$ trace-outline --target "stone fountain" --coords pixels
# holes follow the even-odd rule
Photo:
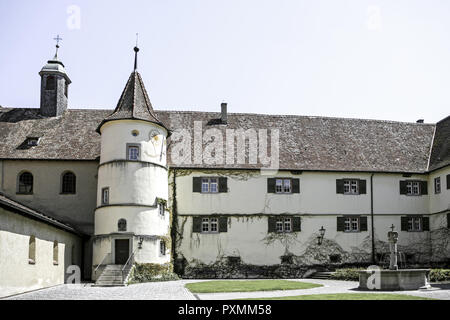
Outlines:
[[[398,269],[397,258],[398,253],[397,250],[398,232],[394,231],[395,226],[391,225],[392,230],[388,232],[388,237],[390,252],[390,264],[388,270],[383,270],[377,266],[372,266],[365,270],[359,272],[359,289],[382,290],[391,291],[404,290],[431,289],[431,287],[428,282],[430,269]]]

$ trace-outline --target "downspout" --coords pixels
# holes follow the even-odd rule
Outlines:
[[[372,264],[375,264],[376,262],[375,255],[376,257],[375,248],[375,236],[374,229],[375,231],[374,224],[374,210],[373,193],[374,195],[373,188],[373,179],[374,173],[372,173],[370,179],[371,201],[371,232],[372,252]]]
[[[172,223],[171,228],[172,248],[171,247],[172,255],[172,259],[174,267],[175,267],[177,259],[176,246],[177,230],[178,224],[177,211],[176,190],[176,168],[173,168],[173,175],[172,196]]]

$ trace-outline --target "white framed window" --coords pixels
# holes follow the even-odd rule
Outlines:
[[[102,188],[102,204],[104,205],[109,204],[109,187],[104,187],[106,188]]]
[[[407,195],[420,195],[420,185],[419,181],[407,181],[406,186]]]
[[[344,231],[347,232],[359,232],[360,228],[358,227],[360,226],[359,219],[358,217],[346,217],[344,221],[345,222]]]
[[[202,218],[202,225],[201,232],[204,233],[218,233],[219,231],[218,218]]]
[[[201,192],[204,193],[218,193],[218,178],[202,178],[202,185]]]
[[[422,218],[420,217],[409,217],[408,220],[408,231],[422,231]]]
[[[210,228],[211,232],[218,232],[218,219],[216,218],[210,218]]]
[[[202,218],[202,233],[205,233],[209,232],[209,218]]]
[[[130,160],[139,160],[139,152],[140,154],[139,146],[128,146],[127,155],[127,159]]]
[[[288,232],[286,233],[292,232],[292,219],[290,218],[279,217],[276,221],[276,232]]]
[[[434,179],[435,193],[436,194],[440,193],[441,191],[441,184],[440,177],[438,177]]]
[[[292,184],[291,179],[276,179],[275,188],[275,193],[292,193]]]
[[[344,180],[344,194],[359,194],[359,189],[358,180],[353,180],[347,179],[349,180]]]

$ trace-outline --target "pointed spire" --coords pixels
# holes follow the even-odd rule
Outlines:
[[[106,122],[116,120],[130,119],[146,121],[154,123],[166,129],[170,135],[169,129],[160,121],[154,111],[146,90],[141,76],[137,70],[137,52],[140,50],[135,46],[135,67],[128,80],[114,111],[101,122],[96,131],[99,132],[102,125]]]

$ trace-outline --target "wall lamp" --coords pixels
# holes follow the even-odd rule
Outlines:
[[[140,238],[139,236],[138,249],[142,249],[142,246],[144,239],[142,236]]]
[[[317,241],[318,245],[321,245],[323,241],[324,236],[326,229],[323,228],[323,225],[319,230],[319,236],[317,236]]]

